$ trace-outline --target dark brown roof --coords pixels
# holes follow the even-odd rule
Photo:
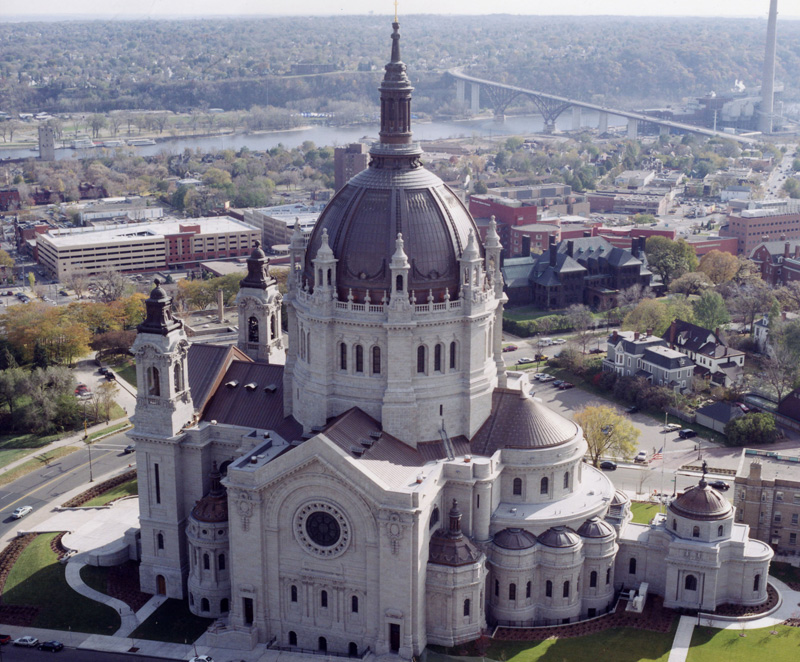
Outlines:
[[[520,550],[532,548],[536,543],[536,539],[535,535],[525,530],[518,528],[507,528],[498,532],[493,539],[493,543],[500,548],[511,550]]]
[[[253,361],[236,347],[199,343],[192,343],[188,351],[188,379],[194,408],[202,415],[210,397],[213,393],[233,360]]]
[[[596,516],[594,516],[583,523],[577,531],[578,535],[585,538],[600,539],[615,535],[615,532],[612,526],[603,520]]]
[[[565,443],[575,437],[578,432],[577,425],[518,390],[497,388],[493,394],[492,413],[472,440],[471,446],[474,454],[490,455],[500,448],[512,448],[527,449],[551,447]]]
[[[303,429],[291,417],[285,418],[283,412],[283,366],[251,361],[252,360],[234,360],[224,374],[210,399],[203,417],[206,421],[216,420],[220,424],[234,425],[266,430],[274,430],[290,441],[299,438]]]
[[[704,479],[699,484],[690,488],[676,498],[670,503],[669,508],[673,513],[689,519],[703,521],[724,519],[730,516],[732,508],[730,502],[719,492],[709,486]]]
[[[580,536],[574,531],[568,527],[562,526],[556,526],[547,530],[539,536],[539,542],[546,546],[556,548],[565,548],[578,545],[581,541]]]

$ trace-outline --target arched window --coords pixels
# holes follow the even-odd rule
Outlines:
[[[183,389],[182,382],[182,366],[180,362],[179,362],[174,365],[173,373],[174,381],[174,389],[176,393],[180,393]]]
[[[259,343],[259,326],[257,318],[252,315],[248,320],[248,342],[255,343]]]
[[[593,588],[597,587],[597,572],[593,570],[590,574],[590,587]]]
[[[442,365],[442,351],[443,347],[440,343],[434,346],[434,369],[436,372],[440,372],[443,370]]]
[[[611,572],[611,568],[607,568],[606,575],[606,584],[607,586],[610,582]]]
[[[291,585],[290,590],[290,599],[292,603],[296,603],[298,600],[298,590],[296,585]]]
[[[673,519],[672,522],[672,530],[675,531],[677,530],[677,523],[676,519]]]
[[[203,554],[203,567],[206,571],[210,569],[210,558],[208,553]]]
[[[327,271],[327,285],[330,286],[332,285],[332,271],[333,270],[329,269]]]
[[[532,585],[530,581],[528,581],[526,585],[526,598],[531,598],[531,593]]]
[[[326,652],[327,650],[327,642],[325,637],[319,637],[318,642],[318,647],[319,651]]]
[[[565,489],[569,489],[570,483],[570,474],[569,472],[565,472],[563,479],[563,488]]]
[[[226,558],[224,553],[221,553],[218,557],[218,570],[222,571],[226,569]]]
[[[417,373],[424,374],[426,370],[426,366],[425,347],[421,344],[417,349]]]
[[[429,530],[434,528],[438,524],[440,517],[438,506],[435,506],[431,514],[429,525]]]
[[[220,603],[220,612],[225,613],[229,611],[229,601],[227,598],[223,598]]]
[[[697,578],[693,575],[690,574],[685,577],[685,590],[696,591],[697,589]]]
[[[158,368],[152,366],[147,369],[148,395],[157,397],[160,396],[160,377]]]
[[[353,595],[351,598],[351,612],[354,613],[358,613],[359,611],[359,601],[357,596]]]
[[[513,479],[513,495],[522,495],[522,479],[518,477]]]
[[[753,591],[759,591],[760,589],[760,574],[756,574],[754,577],[753,586]]]
[[[202,598],[201,603],[201,611],[203,612],[207,612],[210,610],[210,606],[209,601],[207,598]]]
[[[292,631],[289,631],[288,638],[289,636],[289,645],[292,646],[297,646],[297,636],[296,632]]]
[[[717,532],[717,536],[721,537],[724,533],[724,529],[723,525],[719,525],[718,528]]]
[[[396,278],[396,291],[399,292],[403,292],[403,276],[401,275],[397,275]]]
[[[164,537],[163,533],[158,533],[157,536],[157,549],[162,550],[164,549]]]
[[[553,589],[552,581],[548,580],[547,579],[545,586],[545,593],[546,597],[552,597],[552,587]]]
[[[340,370],[347,370],[347,347],[345,343],[340,343]]]
[[[629,574],[636,574],[636,569],[637,565],[636,558],[630,558],[629,563]]]
[[[692,536],[696,538],[700,536],[700,530],[699,526],[694,526],[692,530]]]
[[[516,585],[515,583],[511,583],[509,584],[508,593],[508,599],[511,600],[516,600]]]
[[[364,369],[364,363],[363,348],[360,344],[355,346],[355,372],[359,373],[363,373]]]
[[[277,318],[275,314],[270,317],[270,339],[275,339],[277,336]]]
[[[323,609],[328,607],[328,596],[327,591],[323,590],[322,589],[320,596],[320,605]]]
[[[354,642],[349,642],[348,649],[348,655],[351,657],[358,657],[358,647],[356,643]]]
[[[549,491],[549,482],[548,477],[543,477],[540,482],[540,494],[546,495]]]
[[[563,584],[563,596],[564,598],[568,598],[570,594],[570,582],[566,580]]]
[[[374,346],[372,349],[372,374],[377,375],[381,373],[381,352],[380,347]]]
[[[449,367],[451,371],[456,369],[457,344],[454,340],[450,344]]]
[[[464,600],[463,609],[463,616],[467,617],[470,616],[470,599],[466,599]]]

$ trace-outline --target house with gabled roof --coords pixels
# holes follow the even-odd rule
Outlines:
[[[718,329],[712,331],[686,321],[675,319],[663,337],[670,347],[690,357],[695,364],[695,375],[708,379],[718,385],[729,387],[741,380],[745,355],[742,351],[728,347],[722,339]]]
[[[642,377],[654,385],[665,386],[680,392],[692,389],[692,377],[695,367],[693,361],[684,354],[668,347],[663,339],[648,333],[642,333],[630,331],[614,332],[608,337],[607,356],[603,361],[603,371],[614,372],[621,376]]]

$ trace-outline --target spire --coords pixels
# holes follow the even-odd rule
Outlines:
[[[404,241],[401,233],[398,233],[396,239],[396,249],[391,261],[391,268],[408,268],[409,265],[407,255],[404,250]]]
[[[462,536],[461,523],[462,514],[458,507],[457,499],[453,499],[453,506],[449,513],[449,527],[448,536],[452,538],[459,538]]]
[[[400,60],[400,44],[399,23],[395,21],[393,25],[391,56],[390,62],[385,65],[385,74],[380,87],[381,99],[381,116],[380,143],[386,145],[406,145],[411,143],[411,94],[413,90],[406,72],[406,65]]]
[[[328,232],[326,227],[322,233],[320,246],[316,255],[317,260],[321,259],[328,260],[332,259],[334,257],[333,252],[329,244],[329,237]]]
[[[252,288],[266,290],[270,280],[268,269],[269,260],[261,248],[261,242],[256,240],[254,244],[254,248],[250,256],[247,260],[247,266],[248,272],[246,277],[240,281],[240,288]]]
[[[462,254],[461,259],[463,261],[472,261],[480,259],[480,254],[477,248],[475,235],[473,230],[471,228],[469,232],[467,245]]]
[[[497,232],[497,226],[494,214],[492,215],[490,220],[489,229],[487,233],[487,239],[484,245],[484,247],[488,249],[493,248],[500,248],[499,236]]]
[[[155,288],[151,291],[149,298],[145,301],[146,313],[145,319],[137,328],[137,333],[147,333],[161,335],[166,335],[172,331],[183,327],[183,322],[173,318],[171,306],[172,300],[161,286],[159,279],[154,279]]]

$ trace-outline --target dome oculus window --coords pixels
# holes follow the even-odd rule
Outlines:
[[[318,557],[333,558],[343,554],[349,546],[351,536],[349,523],[340,508],[331,503],[322,501],[315,501],[306,504],[299,509],[295,515],[294,522],[294,531],[296,540],[307,552]]]

